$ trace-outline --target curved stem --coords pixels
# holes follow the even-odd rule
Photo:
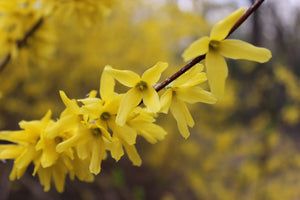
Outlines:
[[[8,63],[9,62],[11,58],[11,54],[7,54],[7,55],[2,61],[0,64],[0,74],[2,71]]]
[[[18,49],[19,48],[21,48],[26,45],[26,43],[29,37],[33,35],[36,31],[42,24],[43,22],[43,18],[40,18],[32,27],[25,35],[22,39],[16,41]],[[11,55],[9,52],[5,57],[0,64],[0,72],[3,71],[3,70],[10,60],[11,59]]]
[[[175,80],[188,70],[198,63],[202,60],[205,59],[205,55],[201,55],[197,57],[184,66],[178,71],[164,81],[152,87],[158,92],[159,91]],[[264,1],[265,0],[256,0],[254,4],[241,16],[231,29],[226,38],[232,34],[240,25],[244,23],[251,14],[255,12]]]

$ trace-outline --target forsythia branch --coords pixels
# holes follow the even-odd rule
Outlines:
[[[2,71],[8,63],[9,62],[11,58],[11,54],[7,54],[5,58],[1,61],[0,66],[0,72],[2,72]]]
[[[164,81],[157,85],[153,86],[154,88],[157,92],[164,88],[173,81],[175,80],[195,65],[204,59],[205,59],[206,54],[199,56],[190,61],[189,63],[184,66],[178,71],[172,75]],[[257,0],[239,19],[234,25],[229,32],[226,38],[232,34],[238,27],[246,21],[249,16],[257,10],[264,1],[265,0]]]
[[[25,35],[23,39],[17,41],[17,44],[19,48],[23,47],[26,43],[29,37],[33,35],[36,30],[41,26],[43,22],[43,18],[40,18],[33,26]]]
[[[256,0],[254,4],[248,9],[247,10],[240,18],[235,24],[230,31],[227,37],[233,33],[244,21],[246,21],[249,16],[257,10],[264,1],[265,0]]]

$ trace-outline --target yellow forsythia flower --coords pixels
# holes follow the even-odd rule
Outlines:
[[[216,103],[216,97],[209,92],[202,89],[199,84],[207,80],[206,76],[204,72],[202,72],[203,66],[204,65],[198,64],[182,75],[168,86],[167,85],[166,91],[161,97],[160,101],[162,106],[160,112],[167,113],[170,108],[172,114],[176,120],[179,131],[184,138],[188,138],[190,134],[188,127],[194,127],[194,121],[188,109],[185,104],[185,102],[190,103],[194,103],[198,102],[209,103],[211,104]]]
[[[120,108],[119,108],[117,116],[116,121],[119,125],[124,125],[129,114],[142,100],[149,110],[153,112],[158,112],[160,109],[160,105],[159,98],[158,94],[152,86],[152,85],[158,81],[160,77],[162,72],[167,68],[168,64],[163,62],[159,62],[151,68],[144,72],[141,78],[138,74],[131,71],[126,70],[122,70],[110,69],[109,70],[112,76],[121,83],[126,86],[131,87],[131,88],[124,96],[121,102]]]
[[[30,163],[36,160],[39,156],[43,156],[47,157],[42,151],[38,151],[35,146],[38,142],[40,138],[41,133],[45,131],[49,123],[53,123],[50,118],[51,114],[50,110],[43,118],[42,120],[37,120],[29,122],[23,121],[19,123],[20,127],[25,130],[17,131],[0,131],[0,140],[4,140],[9,141],[15,143],[9,146],[1,145],[3,149],[6,148],[6,151],[1,151],[0,155],[0,159],[15,159],[13,171],[10,175],[10,179],[13,180],[21,178]]]
[[[36,120],[27,122],[25,121],[20,121],[20,127],[24,130],[14,131],[0,131],[0,140],[11,141],[14,144],[6,144],[0,145],[0,159],[14,159],[14,165],[10,175],[10,180],[19,179],[25,172],[30,163],[34,163],[34,170],[33,175],[38,174],[41,183],[44,187],[44,191],[50,191],[51,181],[53,181],[57,191],[62,193],[63,191],[66,175],[69,173],[72,180],[77,176],[80,180],[89,182],[94,180],[93,175],[89,172],[86,160],[80,160],[77,156],[73,156],[73,151],[70,149],[62,153],[56,152],[56,145],[64,141],[68,137],[67,133],[62,136],[51,137],[48,133],[47,129],[51,128],[55,123],[51,120],[51,113],[50,111],[40,120]]]
[[[210,37],[203,37],[198,40],[194,42],[186,49],[182,55],[185,61],[190,60],[198,56],[206,54],[205,63],[208,80],[211,90],[218,98],[223,96],[224,92],[225,83],[228,73],[227,65],[225,60],[222,56],[234,59],[244,59],[256,61],[262,63],[268,61],[271,57],[271,53],[268,49],[256,47],[248,43],[244,42],[240,40],[230,39],[226,39],[231,29],[236,22],[243,14],[245,9],[242,8],[237,10],[224,19],[216,23],[211,30]]]
[[[90,163],[89,168],[91,173],[96,174],[100,173],[102,160],[106,158],[105,143],[110,141],[111,137],[106,128],[98,124],[87,121],[83,118],[83,113],[80,109],[75,100],[70,100],[61,90],[60,94],[67,108],[74,112],[71,112],[56,122],[52,129],[48,129],[48,134],[52,137],[59,137],[63,133],[74,129],[76,130],[75,134],[60,143],[56,147],[56,151],[59,153],[70,151],[71,147],[76,147],[77,151],[78,157],[83,160],[90,158]]]
[[[156,114],[150,113],[145,109],[143,109],[139,107],[136,107],[129,117],[128,122],[127,120],[128,125],[136,130],[137,130],[138,134],[145,138],[148,142],[154,144],[158,141],[163,140],[165,136],[167,133],[163,128],[153,123],[155,120]]]

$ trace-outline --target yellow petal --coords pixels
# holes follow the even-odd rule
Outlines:
[[[82,160],[84,160],[88,158],[89,156],[89,147],[91,147],[87,145],[89,144],[84,143],[86,144],[78,144],[76,147],[78,157]]]
[[[99,118],[100,115],[103,109],[102,102],[100,103],[95,103],[82,106],[81,109],[82,113],[86,115],[87,114],[89,118],[89,121],[95,120],[95,119]]]
[[[202,71],[204,67],[202,64],[196,64],[196,65],[183,74],[177,79],[172,83],[172,87],[176,87],[193,86],[203,82],[207,80],[206,74],[203,72]]]
[[[126,125],[122,126],[122,127],[112,123],[113,124],[110,124],[113,131],[114,136],[115,136],[123,140],[130,145],[132,145],[136,143],[136,138],[137,134],[135,130]]]
[[[80,118],[76,115],[68,115],[65,117],[61,118],[55,123],[47,130],[46,131],[46,135],[51,138],[53,138],[57,136],[60,136],[62,133],[70,131],[75,128],[79,125],[80,125]]]
[[[113,78],[109,72],[109,69],[111,69],[111,66],[105,66],[105,67],[102,74],[100,82],[100,95],[102,100],[108,100],[116,95],[114,91],[115,83],[114,79]]]
[[[120,94],[119,96],[118,96],[114,98],[109,101],[106,102],[103,109],[104,110],[110,113],[111,114],[116,114],[119,108],[119,107],[122,99]]]
[[[163,128],[157,125],[156,124],[139,121],[140,122],[136,121],[137,122],[129,124],[133,127],[133,128],[137,130],[139,134],[143,137],[149,142],[153,144],[160,140],[164,139],[164,138],[167,133]]]
[[[225,82],[228,75],[228,70],[227,65],[225,60],[218,52],[214,51],[209,51],[206,56],[206,69],[208,80],[210,87],[212,93],[216,95],[217,99],[223,97],[224,93],[225,86]]]
[[[108,68],[107,71],[117,80],[122,84],[129,87],[134,87],[140,80],[140,76],[137,74],[131,71],[127,70],[118,70],[110,68]]]
[[[210,39],[220,41],[226,38],[229,32],[234,25],[240,17],[244,14],[246,7],[242,8],[241,8],[232,13],[224,19],[217,22],[213,27],[210,34]]]
[[[26,169],[30,163],[34,160],[37,155],[37,153],[34,147],[35,146],[28,146],[28,148],[21,153],[19,157],[15,160],[14,165],[16,165],[17,169],[17,176],[18,180],[23,174],[23,170],[25,172]]]
[[[112,139],[111,135],[110,134],[107,130],[107,129],[103,127],[106,127],[101,125],[96,127],[99,128],[101,131],[102,137],[107,139],[109,141],[113,140]]]
[[[84,105],[97,104],[102,105],[103,103],[103,101],[101,99],[93,97],[94,98],[89,97],[87,98],[81,99],[77,99],[77,101],[78,101],[84,104]]]
[[[171,104],[172,100],[172,92],[173,92],[172,88],[168,88],[170,89],[167,89],[163,95],[161,96],[160,101],[161,107],[160,112],[167,114]]]
[[[76,159],[72,160],[72,166],[73,164],[75,174],[79,180],[87,182],[92,182],[94,180],[94,176],[90,173],[89,168],[89,161],[87,160],[82,160],[76,157],[74,158]]]
[[[34,169],[32,175],[33,176],[35,176],[38,171],[40,168],[41,167],[40,162],[40,157],[37,157],[34,161]]]
[[[14,159],[20,155],[24,150],[24,147],[22,146],[10,144],[5,144],[7,145],[0,145],[0,159]]]
[[[185,139],[189,137],[190,133],[187,126],[193,127],[194,125],[194,121],[184,102],[175,98],[174,97],[171,107],[171,112],[177,122],[177,124],[179,131],[181,134]]]
[[[168,63],[164,62],[159,62],[151,68],[145,71],[143,74],[141,79],[147,83],[150,86],[157,82],[160,78],[162,72],[168,67]]]
[[[92,136],[90,129],[89,129],[82,125],[77,129],[75,134],[71,137],[63,141],[56,146],[56,152],[60,153],[68,151],[71,147],[75,147],[81,148],[80,151],[77,151],[79,155],[79,153],[85,154],[81,157],[85,158],[87,153],[86,150],[87,152],[85,145],[88,141],[93,139]]]
[[[117,115],[116,119],[116,123],[120,125],[120,126],[124,125],[130,112],[135,107],[141,102],[142,96],[142,92],[135,88],[132,88],[125,94],[121,102]]]
[[[115,138],[112,142],[111,144],[110,142],[110,146],[109,148],[111,152],[111,156],[117,161],[119,161],[119,160],[124,154],[123,148],[121,143],[119,139]]]
[[[205,36],[194,42],[186,49],[182,55],[182,56],[186,62],[196,57],[207,53],[209,46],[209,41],[210,41],[209,37]]]
[[[51,120],[51,116],[52,114],[51,110],[48,110],[44,117],[42,118],[41,122],[45,123],[46,124]]]
[[[36,129],[36,131],[28,131],[24,130],[12,131],[1,131],[0,134],[0,140],[3,140],[25,145],[29,143],[33,143],[36,142],[37,138],[38,138],[40,133],[39,129]],[[33,136],[35,137],[32,137]]]
[[[128,119],[132,122],[133,121],[139,121],[148,122],[152,123],[150,122],[155,122],[155,117],[157,117],[157,114],[152,112],[147,111],[147,108],[136,107],[131,114],[130,119]]]
[[[45,168],[47,169],[41,168],[38,171],[39,181],[40,179],[40,184],[44,186],[44,191],[46,192],[50,190],[51,184],[51,173],[50,168]]]
[[[243,59],[255,61],[262,63],[266,62],[272,57],[271,53],[268,49],[254,46],[253,45],[246,42],[240,40],[228,39],[221,42],[219,47],[219,51],[223,56],[234,59]]]
[[[52,166],[54,163],[55,165],[56,160],[58,159],[59,155],[55,150],[55,148],[50,148],[52,147],[45,148],[44,146],[43,151],[41,158],[41,164],[43,168],[46,168]]]
[[[132,161],[133,165],[138,166],[140,166],[142,163],[142,161],[134,145],[129,145],[125,143],[123,144],[127,154],[130,160]]]
[[[89,92],[88,97],[89,98],[96,98],[97,94],[97,91],[95,90],[93,90]]]
[[[60,143],[56,146],[56,151],[59,153],[61,153],[65,151],[69,148],[73,147],[77,145],[86,143],[91,137],[89,137],[90,135],[90,130],[88,129],[79,128],[76,133],[75,135]]]
[[[212,104],[216,103],[217,99],[213,94],[209,92],[204,90],[200,87],[199,86],[195,86],[193,87],[187,87],[176,90],[176,96],[181,100],[185,102],[192,103],[202,102],[205,103]]]
[[[143,101],[144,103],[150,111],[154,112],[158,112],[160,109],[160,105],[159,96],[155,89],[151,87],[149,87],[143,91]]]
[[[64,188],[66,173],[67,173],[66,169],[60,162],[60,164],[55,166],[53,170],[53,174],[52,174],[55,187],[58,192],[61,193],[63,192]]]
[[[80,114],[81,113],[80,110],[79,106],[78,106],[76,101],[74,100],[69,99],[63,91],[59,91],[61,98],[66,107],[72,111],[72,113],[76,114]]]
[[[98,139],[93,140],[92,145],[92,154],[89,168],[90,172],[96,175],[101,172],[101,164],[102,160],[105,156],[105,152],[103,140],[100,138],[96,138]]]

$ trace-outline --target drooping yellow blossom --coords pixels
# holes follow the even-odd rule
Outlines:
[[[114,92],[115,81],[111,75],[108,71],[112,67],[106,66],[103,71],[101,78],[100,85],[100,95],[102,99],[96,98],[92,98],[80,99],[79,101],[84,104],[81,108],[84,114],[87,114],[89,119],[94,122],[97,126],[112,130],[113,134],[110,143],[105,143],[106,148],[111,151],[111,156],[117,161],[124,155],[123,146],[127,153],[129,158],[133,163],[135,165],[141,165],[141,160],[134,146],[136,142],[137,132],[126,124],[121,126],[116,123],[116,118],[120,103],[123,95],[120,95]]]
[[[149,143],[154,144],[164,139],[167,133],[162,127],[156,124],[154,124],[155,120],[155,117],[157,117],[157,114],[147,112],[147,110],[139,107],[136,107],[131,114],[128,119],[128,125],[136,130],[138,134],[145,138]]]
[[[82,109],[85,114],[87,113],[91,120],[93,120],[95,124],[100,127],[104,127],[111,130],[113,134],[110,140],[112,142],[105,142],[105,148],[111,151],[111,156],[117,161],[124,155],[123,146],[127,153],[129,158],[134,165],[141,166],[141,160],[134,146],[136,142],[137,132],[132,128],[125,124],[121,126],[116,123],[116,117],[120,102],[121,99],[120,96],[108,101],[100,100],[96,101],[97,98],[91,99],[83,99],[79,100],[83,103]]]
[[[123,146],[129,158],[135,166],[139,166],[143,163],[138,153],[134,144],[132,144],[125,140],[129,136],[136,136],[137,134],[145,138],[149,142],[153,144],[160,140],[164,139],[165,135],[167,134],[165,130],[161,127],[155,124],[154,125],[155,119],[153,118],[157,115],[148,112],[145,108],[136,107],[130,114],[128,118],[127,122],[124,126],[120,126],[115,123],[111,124],[110,126],[114,134],[112,142],[108,147],[110,149],[112,157],[118,160],[124,153]],[[127,136],[124,139],[124,135],[129,135]]]
[[[40,138],[41,133],[44,132],[47,127],[51,121],[50,117],[52,116],[50,110],[43,118],[42,120],[38,120],[27,122],[22,120],[19,124],[23,130],[15,131],[0,131],[0,140],[3,140],[15,143],[8,145],[1,145],[1,149],[2,148],[6,150],[0,152],[0,159],[15,159],[13,169],[10,175],[10,180],[13,180],[21,178],[26,170],[29,164],[37,159],[42,155],[42,151],[36,150],[36,145]]]
[[[216,23],[211,30],[210,37],[203,37],[198,40],[194,42],[186,49],[182,55],[185,61],[190,60],[198,56],[206,54],[205,61],[206,70],[209,84],[212,92],[214,94],[219,98],[223,96],[224,92],[225,82],[228,74],[228,70],[226,62],[223,56],[234,59],[243,59],[256,61],[261,63],[266,62],[271,58],[271,53],[268,49],[256,47],[248,43],[244,42],[240,40],[230,39],[226,39],[231,29],[238,19],[244,14],[245,8],[242,8],[237,10],[224,19]]]
[[[83,160],[88,159],[90,160],[89,168],[91,173],[98,174],[101,169],[101,164],[102,160],[106,158],[105,143],[110,141],[111,137],[106,128],[96,123],[89,121],[90,120],[88,116],[85,117],[84,113],[80,109],[75,100],[71,100],[61,91],[61,96],[69,112],[54,124],[52,129],[48,129],[48,134],[52,137],[60,137],[64,134],[72,130],[75,130],[75,133],[60,143],[56,147],[56,152],[60,153],[72,151],[72,147],[75,147],[77,151],[78,157]]]
[[[185,73],[176,80],[172,82],[169,86],[166,87],[166,92],[162,95],[160,100],[162,106],[160,112],[167,113],[170,108],[172,114],[176,120],[179,131],[184,138],[188,138],[190,134],[188,127],[194,127],[194,121],[188,109],[185,104],[185,102],[190,103],[202,102],[211,104],[216,103],[216,97],[209,92],[202,89],[199,84],[207,80],[206,76],[204,72],[202,72],[203,66],[204,65],[198,64]]]
[[[144,72],[141,78],[138,74],[131,71],[123,70],[109,69],[109,71],[113,77],[121,83],[126,86],[131,87],[131,88],[124,96],[121,102],[120,108],[119,108],[117,116],[116,121],[120,126],[124,125],[129,114],[142,100],[149,110],[149,111],[156,112],[160,111],[160,106],[159,97],[155,89],[151,86],[158,81],[160,77],[162,72],[167,68],[168,64],[163,62],[159,62],[151,68]]]
[[[88,165],[89,162],[87,160],[83,160],[79,159],[76,155],[71,159],[66,156],[60,156],[54,164],[50,166],[45,168],[41,166],[40,159],[37,159],[34,163],[35,167],[34,169],[33,176],[37,173],[41,184],[42,185],[44,186],[44,191],[46,192],[50,190],[51,186],[51,181],[53,180],[56,190],[60,193],[64,191],[64,187],[66,175],[69,173],[70,179],[73,180],[75,179],[75,175],[80,181],[90,182],[94,180],[94,177],[89,170]]]
[[[102,99],[96,98],[92,98],[80,99],[79,101],[84,104],[81,108],[83,113],[88,115],[90,120],[94,121],[96,125],[110,129],[112,133],[111,143],[106,143],[106,148],[111,152],[111,156],[117,161],[124,155],[124,150],[125,150],[129,158],[135,166],[140,166],[142,162],[140,157],[135,147],[136,139],[137,135],[140,135],[153,144],[158,140],[163,139],[166,133],[162,128],[157,125],[153,124],[155,115],[146,111],[146,110],[138,107],[131,112],[127,123],[121,126],[116,123],[116,117],[123,95],[120,95],[114,92],[115,81],[109,72],[112,68],[110,66],[106,66],[103,71],[101,78],[100,91],[100,95]]]
[[[10,175],[10,180],[20,179],[25,172],[30,163],[34,163],[34,168],[33,175],[39,174],[38,175],[40,182],[44,187],[44,191],[49,191],[51,184],[52,180],[58,192],[63,192],[65,177],[69,173],[72,180],[77,176],[80,180],[89,182],[93,180],[93,175],[91,174],[86,166],[88,162],[85,160],[80,160],[75,156],[73,154],[73,150],[71,149],[62,153],[56,152],[56,145],[62,142],[70,136],[66,134],[60,138],[60,136],[52,138],[47,135],[47,129],[51,127],[54,123],[51,119],[51,113],[50,111],[40,120],[26,122],[24,121],[20,122],[20,127],[24,130],[16,131],[0,131],[0,139],[14,143],[12,144],[6,144],[0,145],[0,159],[14,159],[14,165]],[[74,166],[75,164],[82,167]]]
[[[65,183],[65,179],[68,172],[68,168],[67,167],[64,163],[66,162],[58,158],[58,160],[55,164],[45,168],[44,167],[40,167],[40,165],[39,161],[35,162],[35,171],[34,169],[33,175],[38,174],[41,185],[45,186],[44,187],[44,191],[46,192],[50,190],[51,186],[51,181],[53,180],[56,190],[61,193],[62,191],[63,193]]]

